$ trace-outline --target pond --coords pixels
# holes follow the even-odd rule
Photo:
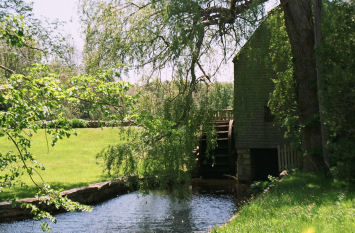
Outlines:
[[[56,216],[58,223],[52,226],[54,232],[62,233],[71,232],[76,233],[81,232],[92,233],[133,232],[181,232],[185,233],[190,232],[205,232],[212,226],[222,224],[232,217],[236,210],[236,206],[233,197],[229,195],[193,194],[187,199],[179,200],[168,195],[154,192],[145,195],[137,193],[133,193],[120,196],[93,207],[93,212],[77,212],[60,214]],[[17,222],[0,224],[0,232],[5,233],[28,233],[41,232],[38,222],[31,220]]]

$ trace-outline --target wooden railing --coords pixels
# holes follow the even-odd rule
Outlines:
[[[298,151],[294,150],[290,145],[285,145],[287,144],[283,145],[279,145],[278,148],[278,157],[279,167],[279,171],[288,170],[295,168],[300,168],[302,165],[302,154]]]
[[[216,120],[233,120],[233,109],[223,109],[221,110],[217,110],[214,114],[215,121]]]

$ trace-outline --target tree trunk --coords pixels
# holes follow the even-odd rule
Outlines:
[[[320,110],[319,116],[321,124],[322,151],[323,155],[324,163],[326,166],[327,171],[326,171],[329,176],[331,171],[329,171],[330,165],[329,152],[327,146],[327,142],[329,139],[329,133],[325,124],[324,117],[325,109],[324,96],[325,85],[323,76],[322,71],[322,62],[320,56],[316,55],[316,59],[317,81],[318,92],[319,112]],[[314,22],[315,48],[320,48],[322,41],[321,25],[322,17],[322,0],[314,0]]]
[[[306,171],[324,171],[324,163],[321,151],[322,151],[321,128],[319,118],[319,108],[317,94],[317,74],[314,49],[315,44],[314,37],[314,28],[311,4],[311,0],[280,0],[283,7],[286,27],[287,32],[290,40],[294,65],[294,74],[297,86],[297,91],[298,111],[302,128],[302,146],[304,151],[303,168]]]

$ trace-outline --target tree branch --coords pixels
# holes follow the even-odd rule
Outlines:
[[[6,131],[4,131],[5,133],[13,143],[15,146],[19,154],[19,156],[30,178],[34,185],[35,184],[39,189],[43,190],[41,186],[37,184],[32,176],[31,171],[32,170],[33,170],[38,174],[42,181],[43,183],[44,181],[42,177],[39,172],[35,169],[34,168],[30,168],[28,167],[22,154],[22,152],[14,138]]]
[[[4,66],[0,64],[0,68],[6,71],[11,73],[15,73],[16,72],[11,69]]]
[[[230,4],[229,8],[224,7],[220,6],[214,6],[203,9],[202,10],[201,15],[202,13],[202,23],[206,26],[216,25],[223,24],[232,24],[236,20],[237,16],[244,12],[248,10],[250,6],[256,0],[247,0],[242,2],[244,3],[240,3],[243,1],[236,0],[232,0]],[[262,0],[262,2],[266,2],[268,0]],[[236,2],[240,2],[239,6]]]

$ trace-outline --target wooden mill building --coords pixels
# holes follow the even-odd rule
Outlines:
[[[301,161],[300,153],[292,150],[289,142],[283,138],[284,133],[280,127],[275,126],[273,117],[268,106],[269,97],[274,90],[274,84],[273,80],[276,76],[273,67],[273,62],[270,56],[273,33],[282,30],[283,22],[282,18],[278,12],[268,17],[258,28],[236,56],[233,61],[234,63],[234,101],[233,114],[229,114],[227,119],[223,118],[217,116],[214,125],[217,135],[217,148],[212,151],[210,157],[206,156],[206,139],[200,129],[200,141],[198,161],[199,175],[204,178],[217,178],[221,179],[237,175],[239,181],[248,183],[254,180],[266,180],[268,175],[277,176],[282,170],[300,167]],[[284,53],[283,57],[287,58]]]
[[[268,107],[269,96],[274,91],[274,84],[272,80],[275,77],[270,56],[270,44],[274,30],[281,30],[282,20],[275,24],[275,17],[281,19],[279,15],[269,17],[264,21],[247,42],[233,60],[234,64],[234,130],[235,146],[237,153],[237,173],[239,181],[249,182],[253,180],[260,180],[267,179],[268,174],[276,176],[284,169],[289,168],[298,167],[301,161],[298,153],[291,150],[288,142],[284,139],[282,130],[274,125],[273,118]]]

